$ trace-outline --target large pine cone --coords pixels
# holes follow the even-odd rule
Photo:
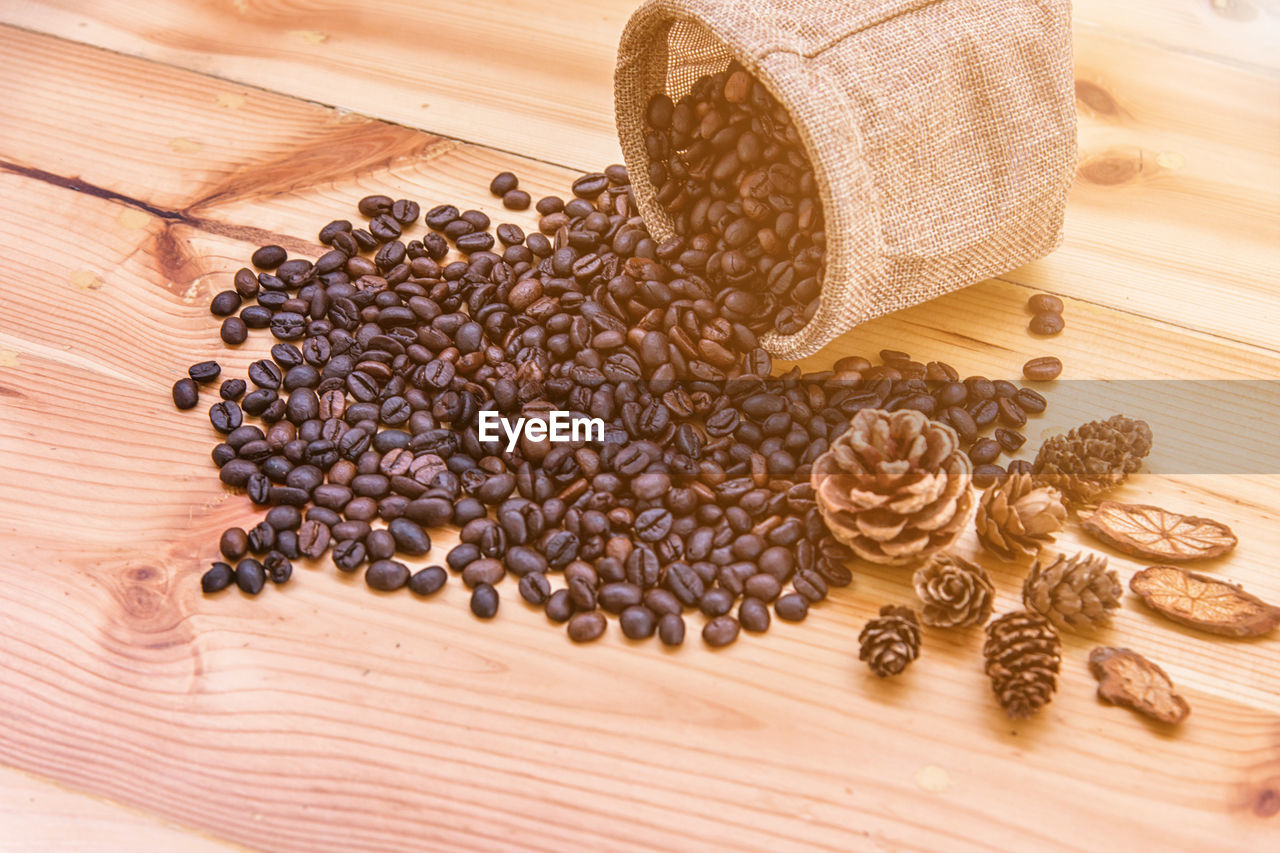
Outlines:
[[[979,540],[984,547],[1005,560],[1014,560],[1021,556],[1030,556],[1037,553],[1042,544],[1052,541],[1055,533],[1063,528],[1067,513],[1060,494],[1054,488],[1046,486],[1036,487],[1030,475],[1022,474],[1007,477],[988,488],[980,498],[975,519]]]
[[[1056,436],[1044,442],[1032,468],[1037,483],[1057,488],[1069,502],[1093,503],[1139,469],[1152,447],[1153,437],[1151,429],[1145,421],[1116,415],[1105,421],[1092,421],[1074,429],[1064,436]]]
[[[985,670],[991,679],[993,691],[1010,719],[1027,719],[1050,701],[1056,689],[1056,679],[1060,665],[1061,642],[1052,623],[1038,615],[1024,611],[1015,611],[996,618],[987,627],[987,639],[984,645]]]
[[[959,438],[950,426],[934,422],[916,410],[885,411],[865,408],[854,415],[850,425],[813,464],[811,478],[819,507],[831,533],[862,558],[881,564],[901,564],[921,560],[949,546],[960,535],[972,512],[975,497],[971,485],[972,463],[959,447]]]
[[[1047,564],[1037,559],[1025,580],[1023,588],[1023,600],[1026,607],[1063,625],[1079,630],[1097,627],[1107,621],[1111,611],[1118,607],[1124,590],[1114,570],[1108,569],[1106,556],[1082,552],[1072,556],[1059,555]]]
[[[944,551],[935,555],[913,575],[913,586],[924,605],[921,617],[924,624],[935,627],[961,627],[984,624],[990,617],[993,609],[994,586],[986,571],[981,566]]]
[[[874,673],[881,678],[899,674],[918,656],[921,642],[921,632],[915,613],[908,607],[886,605],[881,608],[879,617],[869,620],[859,635],[860,660],[866,661]]]

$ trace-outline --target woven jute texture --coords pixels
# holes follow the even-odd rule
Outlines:
[[[1068,0],[648,0],[632,15],[621,39],[615,76],[615,104],[619,138],[641,213],[655,238],[672,237],[672,224],[647,180],[644,116],[649,97],[660,90],[678,100],[701,75],[721,72],[734,58],[755,75],[789,111],[807,149],[824,207],[826,251],[820,306],[810,322],[794,335],[767,334],[761,342],[777,358],[806,357],[859,323],[1011,270],[1052,250],[1060,241],[1065,199],[1074,169],[1076,143]]]

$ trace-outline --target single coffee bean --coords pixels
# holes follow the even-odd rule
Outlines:
[[[593,611],[582,613],[577,613],[568,619],[567,631],[568,635],[573,642],[580,643],[590,642],[599,639],[603,634],[607,625],[607,621],[603,614],[598,611]]]
[[[202,593],[209,594],[220,591],[228,587],[235,579],[235,572],[229,564],[220,561],[212,563],[211,568],[204,573],[201,578]]]
[[[1060,314],[1036,314],[1029,323],[1029,329],[1033,334],[1050,336],[1060,333],[1065,327],[1065,322]]]
[[[982,464],[974,467],[972,478],[974,486],[981,489],[985,489],[1004,477],[1007,473],[1001,466],[994,464]]]
[[[443,567],[436,565],[432,565],[419,570],[411,575],[407,582],[408,589],[415,594],[424,596],[431,595],[443,588],[447,581],[448,577],[447,573]]]
[[[268,553],[262,561],[264,568],[273,584],[279,585],[288,582],[292,575],[292,565],[289,559],[277,549]]]
[[[1064,304],[1060,298],[1049,294],[1035,294],[1028,299],[1027,306],[1030,311],[1035,314],[1061,314],[1064,310]]]
[[[1063,366],[1061,360],[1053,356],[1043,356],[1026,361],[1022,369],[1025,378],[1035,381],[1049,381],[1055,379],[1061,374]]]
[[[256,596],[265,585],[267,576],[264,567],[256,558],[245,558],[238,562],[235,571],[235,581],[238,587],[247,594]]]
[[[531,203],[531,197],[529,193],[523,190],[517,189],[506,192],[502,197],[502,202],[504,207],[511,210],[522,211],[528,209]]]
[[[287,252],[282,246],[272,244],[264,246],[256,250],[251,257],[252,264],[260,270],[274,270],[284,263],[287,258]]]
[[[473,614],[479,618],[488,619],[495,617],[499,607],[499,596],[497,591],[493,586],[483,583],[478,585],[473,589],[470,601],[470,608]]]
[[[768,607],[763,601],[754,597],[748,597],[743,599],[738,611],[738,620],[744,630],[755,632],[763,632],[767,630],[771,621]]]
[[[365,573],[366,584],[371,588],[382,591],[394,591],[404,586],[409,580],[409,569],[402,563],[388,559],[380,559],[371,563]]]
[[[224,434],[229,433],[242,425],[243,419],[240,407],[233,401],[222,401],[211,405],[209,412],[210,422],[217,431]]]
[[[224,343],[233,346],[242,345],[248,338],[248,327],[244,320],[238,317],[226,317],[221,325],[220,336]]]
[[[658,621],[657,632],[662,643],[667,646],[678,646],[683,643],[685,632],[685,624],[681,615],[677,613],[666,613]]]
[[[210,360],[191,365],[188,369],[188,374],[191,379],[200,384],[206,384],[216,380],[222,370],[218,362]]]
[[[505,171],[497,174],[491,181],[489,188],[491,194],[498,197],[502,196],[518,187],[519,181],[516,175],[509,171]]]
[[[387,528],[395,540],[397,548],[402,552],[411,556],[418,556],[425,555],[431,548],[431,539],[421,526],[407,518],[396,518],[389,523]]]
[[[775,611],[779,618],[787,621],[796,622],[802,621],[807,616],[809,601],[805,596],[799,593],[789,593],[780,597],[774,604]]]
[[[551,594],[547,601],[545,608],[546,615],[552,621],[562,623],[568,620],[574,613],[574,606],[568,589],[560,589]]]
[[[352,572],[365,562],[366,552],[363,543],[357,540],[348,539],[339,541],[334,545],[332,559],[336,567],[345,572]]]
[[[228,318],[239,310],[242,304],[242,295],[234,289],[218,292],[211,300],[209,310],[213,315]]]
[[[706,591],[699,602],[699,606],[703,613],[711,617],[718,617],[729,612],[734,602],[735,595],[727,589],[716,587]]]
[[[505,577],[505,569],[501,561],[491,558],[482,558],[468,564],[462,573],[462,578],[465,585],[470,588],[484,583],[494,587]]]
[[[975,465],[981,465],[993,462],[998,458],[1001,452],[1001,448],[998,442],[991,438],[984,437],[976,441],[968,450],[968,456]]]
[[[713,647],[721,647],[729,644],[736,640],[739,634],[740,626],[737,620],[730,616],[722,615],[709,620],[705,625],[702,632],[703,639],[706,644]]]
[[[1022,388],[1018,390],[1013,399],[1020,409],[1029,414],[1039,414],[1045,411],[1047,407],[1047,401],[1045,397],[1035,390],[1028,388]]]
[[[544,572],[531,572],[521,576],[518,588],[521,597],[528,603],[540,606],[546,604],[551,594],[550,584]]]
[[[247,387],[245,381],[237,378],[231,378],[223,381],[220,386],[219,393],[221,398],[225,400],[239,400],[245,392]]]
[[[246,532],[241,527],[232,527],[224,530],[219,541],[219,551],[230,561],[237,561],[244,557],[248,550],[248,538]]]
[[[657,624],[657,617],[646,607],[637,604],[624,608],[619,617],[619,624],[625,636],[633,640],[641,640],[649,638],[654,634]]]
[[[172,396],[175,407],[181,410],[187,410],[195,407],[198,402],[199,393],[197,383],[190,378],[183,378],[174,383],[172,390]]]
[[[1011,454],[1017,452],[1025,442],[1026,438],[1024,435],[1014,430],[1002,427],[995,430],[994,435],[996,440],[1004,451]]]

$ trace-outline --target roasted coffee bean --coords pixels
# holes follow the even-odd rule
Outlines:
[[[191,365],[188,369],[188,374],[191,379],[200,384],[206,384],[216,380],[222,370],[217,361],[210,360]]]
[[[737,639],[740,629],[739,622],[730,616],[722,615],[711,619],[705,624],[702,633],[703,639],[706,644],[713,647],[720,647],[728,645]]]
[[[295,506],[274,506],[266,513],[265,522],[277,531],[296,528],[301,524],[301,512]]]
[[[551,594],[551,586],[544,572],[530,572],[523,575],[520,579],[518,589],[521,596],[528,603],[539,606],[546,604]]]
[[[420,556],[425,554],[430,550],[431,544],[430,538],[420,525],[407,518],[396,518],[389,523],[387,528],[393,537],[398,550],[410,556]]]
[[[214,429],[221,433],[226,434],[241,426],[244,421],[240,407],[233,401],[222,401],[211,405],[209,412],[209,417]]]
[[[1026,414],[1017,403],[1015,398],[1009,397],[1001,397],[997,404],[1000,423],[1008,427],[1016,428],[1024,426],[1028,420]]]
[[[495,617],[499,607],[499,596],[497,591],[493,586],[482,583],[473,588],[470,600],[470,608],[473,614],[479,618],[488,619]]]
[[[522,211],[528,209],[531,203],[531,195],[525,191],[518,189],[513,189],[502,195],[502,202],[504,207],[511,210]]]
[[[391,559],[397,550],[397,543],[392,533],[386,529],[377,529],[371,531],[365,538],[366,551],[370,560]],[[348,505],[348,516],[350,512],[350,505]]]
[[[797,622],[802,621],[807,615],[809,604],[809,599],[800,593],[789,593],[778,598],[774,605],[774,609],[779,618],[786,621]]]
[[[974,486],[981,489],[985,489],[1004,477],[1006,475],[1006,471],[998,465],[992,464],[982,464],[974,467],[972,478]]]
[[[336,542],[333,548],[332,558],[336,567],[345,572],[352,572],[365,562],[366,556],[365,548],[362,542],[349,539]]]
[[[175,407],[181,410],[191,409],[197,405],[199,394],[198,387],[195,381],[189,378],[183,378],[174,383],[172,390],[172,396]]]
[[[276,390],[280,388],[283,380],[283,375],[279,366],[273,361],[262,359],[250,364],[248,370],[248,378],[256,386],[263,389]]]
[[[1047,407],[1047,401],[1045,397],[1034,390],[1029,388],[1022,388],[1018,390],[1013,399],[1020,409],[1029,414],[1041,414]]]
[[[408,589],[415,594],[424,596],[431,595],[439,591],[446,584],[448,577],[446,571],[438,565],[432,565],[419,570],[411,575],[407,582]]]
[[[1046,313],[1034,315],[1029,324],[1029,329],[1033,334],[1049,336],[1059,334],[1065,327],[1065,322],[1060,314]]]
[[[816,602],[826,598],[828,591],[827,583],[819,573],[811,569],[804,569],[797,572],[792,582],[794,590],[810,602]]]
[[[657,617],[648,608],[638,604],[624,608],[619,617],[619,623],[623,633],[628,638],[634,640],[643,640],[653,636],[657,625]]]
[[[1017,452],[1025,442],[1026,437],[1015,430],[1004,428],[997,428],[994,433],[995,438],[1002,450],[1011,454]]]
[[[706,590],[700,600],[699,606],[703,613],[711,617],[715,617],[728,613],[734,602],[735,594],[724,588],[717,587]]]
[[[994,439],[984,437],[976,441],[968,450],[968,456],[975,465],[982,465],[993,462],[999,457],[1001,450],[999,443]]]
[[[209,594],[217,592],[229,587],[236,578],[235,572],[229,564],[221,561],[212,563],[211,568],[204,573],[201,578],[202,593]]]
[[[219,391],[220,397],[225,400],[239,400],[245,392],[247,387],[243,379],[234,378],[225,380],[221,383]]]
[[[262,562],[264,568],[273,584],[279,585],[287,582],[292,577],[292,564],[284,554],[277,550],[273,550],[266,555]]]
[[[223,531],[219,543],[219,551],[230,561],[237,561],[245,556],[249,547],[247,534],[242,528],[232,527]]]
[[[752,632],[763,632],[768,629],[771,621],[768,607],[762,600],[752,597],[748,597],[743,599],[738,612],[738,621],[743,629]]]
[[[597,596],[598,603],[601,608],[615,614],[620,613],[626,608],[641,604],[643,600],[643,590],[637,585],[627,582],[606,583],[600,587]]]
[[[1061,299],[1055,296],[1048,294],[1036,294],[1028,298],[1027,306],[1030,311],[1035,314],[1061,314],[1064,309],[1064,305]]]
[[[577,613],[568,619],[567,632],[571,640],[577,643],[591,642],[600,638],[606,629],[607,621],[603,614],[596,611]]]
[[[226,290],[215,295],[211,301],[209,309],[212,314],[216,316],[229,318],[239,310],[242,304],[242,295],[235,290]]]
[[[235,571],[235,582],[240,589],[247,594],[255,596],[260,593],[266,582],[267,577],[266,572],[261,562],[253,558],[245,558],[238,562]]]
[[[469,587],[474,587],[479,584],[483,583],[495,586],[505,577],[505,569],[501,561],[491,558],[482,558],[469,563],[462,573],[462,578],[465,585]]]
[[[667,646],[678,646],[683,643],[685,632],[685,625],[682,616],[677,613],[667,613],[660,617],[657,628],[658,635],[662,643]]]
[[[1023,365],[1022,372],[1027,379],[1035,381],[1049,381],[1055,379],[1061,374],[1063,366],[1061,360],[1053,356],[1043,356],[1029,360]]]
[[[408,569],[404,564],[394,560],[386,559],[380,559],[372,562],[366,570],[365,575],[366,584],[373,589],[383,591],[392,591],[400,589],[408,583],[410,574]]]
[[[278,245],[266,245],[256,250],[251,257],[251,261],[256,268],[263,270],[272,270],[278,268],[287,258],[286,250]]]
[[[574,613],[574,605],[567,589],[561,589],[552,593],[548,599],[545,608],[545,613],[550,620],[562,623],[568,620]]]

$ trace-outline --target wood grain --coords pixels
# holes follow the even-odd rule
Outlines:
[[[68,790],[57,784],[12,769],[0,768],[0,824],[5,829],[0,838],[0,851],[47,851],[51,853],[71,853],[75,851],[138,850],[192,851],[196,853],[229,853],[242,847],[206,838],[191,830],[158,820],[154,816]]]
[[[1260,849],[1273,834],[1280,791],[1280,640],[1225,644],[1155,619],[1128,600],[1112,628],[1095,637],[1068,636],[1060,694],[1038,720],[1010,725],[995,706],[979,665],[980,632],[926,632],[926,653],[901,680],[880,683],[854,661],[857,629],[883,602],[913,599],[901,572],[857,564],[855,587],[837,592],[802,625],[783,624],[717,652],[692,641],[675,653],[610,634],[593,649],[577,648],[505,586],[501,616],[491,624],[472,619],[456,579],[433,601],[375,593],[326,565],[300,567],[291,583],[251,601],[236,591],[205,599],[196,584],[222,528],[256,517],[246,499],[221,489],[207,455],[214,435],[198,413],[173,412],[167,389],[186,364],[215,355],[236,375],[268,346],[263,337],[228,355],[204,306],[264,236],[304,249],[319,226],[371,190],[495,209],[484,188],[493,172],[511,167],[536,191],[563,191],[570,171],[251,90],[236,107],[218,107],[219,80],[11,29],[0,29],[0,85],[11,94],[10,120],[0,126],[0,239],[8,248],[0,273],[0,661],[0,761],[246,845],[275,850],[751,850]],[[1226,276],[1223,295],[1170,325],[1164,301],[1195,298],[1174,285],[1132,313],[1071,299],[1068,330],[1052,344],[1080,379],[1239,379],[1280,377],[1277,340],[1238,340],[1228,334],[1234,297],[1257,283]],[[1024,333],[1026,287],[994,280],[858,328],[810,363],[893,345],[973,371],[1007,376],[1042,347]],[[1222,518],[1240,534],[1240,549],[1206,568],[1279,601],[1280,475],[1137,477],[1118,496]],[[1160,662],[1193,705],[1193,717],[1174,735],[1095,701],[1084,658],[1093,643],[1128,645]],[[1132,414],[1186,421],[1185,403],[1152,389],[1132,400]],[[990,563],[1003,610],[1013,606],[1023,567]],[[1083,415],[1056,398],[1040,430]],[[452,538],[443,534],[423,563],[439,560]],[[1113,553],[1124,579],[1140,564]],[[1254,247],[1275,268],[1274,248]]]

